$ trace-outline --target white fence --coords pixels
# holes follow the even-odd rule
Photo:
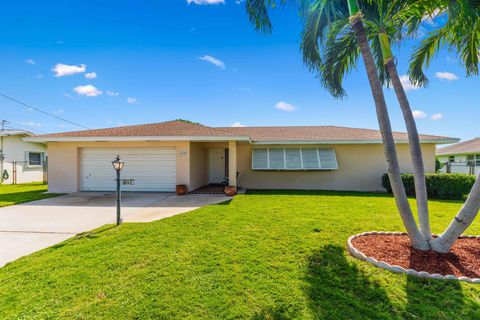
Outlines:
[[[440,172],[445,173],[459,173],[476,175],[480,175],[480,166],[473,164],[462,162],[453,162],[449,163],[445,163],[443,167],[440,170]]]
[[[47,182],[47,166],[45,165],[32,167],[27,165],[23,160],[18,162],[4,162],[2,175],[4,179],[3,182],[5,184],[17,184],[33,182]]]

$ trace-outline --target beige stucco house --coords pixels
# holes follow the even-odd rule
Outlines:
[[[7,184],[16,183],[41,182],[45,180],[44,167],[46,160],[46,144],[35,142],[27,142],[22,139],[33,136],[31,132],[20,130],[0,130],[0,174],[4,177],[8,176],[7,180],[3,179],[3,183]]]
[[[176,185],[185,184],[190,191],[209,184],[226,184],[251,189],[312,189],[335,190],[382,191],[381,177],[386,171],[381,138],[379,131],[331,126],[314,126],[215,128],[182,121],[171,121],[161,123],[53,134],[26,138],[31,142],[47,143],[49,158],[49,192],[101,191],[114,190],[114,171],[110,162],[118,155],[126,162],[121,177],[134,180],[136,184],[123,186],[125,191],[174,191]],[[431,172],[435,171],[435,149],[438,144],[458,142],[457,139],[422,134],[421,139],[426,171]],[[395,133],[402,172],[411,172],[406,133]]]

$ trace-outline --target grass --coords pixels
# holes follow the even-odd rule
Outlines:
[[[0,314],[7,319],[261,319],[480,319],[480,286],[452,281],[425,280],[388,272],[351,258],[345,250],[346,239],[352,234],[372,230],[403,230],[391,196],[375,194],[326,192],[280,192],[258,192],[238,196],[231,202],[207,207],[170,218],[146,224],[124,224],[117,228],[109,226],[82,235],[9,264],[0,270]],[[453,201],[431,201],[433,232],[442,231],[462,203]],[[480,224],[478,219],[467,233],[480,234]]]
[[[46,194],[47,190],[47,185],[40,182],[36,183],[19,184],[15,185],[6,185],[4,184],[0,185],[0,207],[3,207],[23,203],[53,197],[58,195],[56,194]]]

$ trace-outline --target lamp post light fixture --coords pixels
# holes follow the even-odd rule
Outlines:
[[[121,202],[120,178],[120,171],[123,169],[125,162],[121,161],[120,157],[118,154],[116,158],[112,163],[114,170],[115,168],[116,174],[116,184],[117,204],[117,217],[116,221],[117,227],[121,222],[121,216],[120,212]]]

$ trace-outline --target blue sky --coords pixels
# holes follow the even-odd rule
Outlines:
[[[378,129],[371,95],[362,63],[346,78],[345,86],[349,95],[344,100],[334,100],[303,65],[298,46],[300,25],[294,8],[284,8],[273,13],[274,30],[271,36],[257,34],[248,22],[243,5],[235,0],[226,0],[220,4],[200,5],[182,0],[149,0],[99,1],[87,0],[82,2],[64,1],[12,1],[0,13],[0,92],[62,117],[92,128],[155,122],[183,118],[213,126],[248,125],[335,125]],[[417,111],[419,132],[466,138],[478,136],[478,120],[480,116],[480,82],[478,77],[467,78],[453,52],[442,51],[427,71],[432,83],[428,88],[411,89],[407,92],[413,109]],[[9,125],[26,127],[38,133],[77,130],[74,126],[27,109],[0,97],[0,118],[13,122]],[[403,120],[393,92],[387,89],[386,94],[394,129],[404,130]],[[408,44],[397,50],[399,73],[405,74],[412,45]]]

